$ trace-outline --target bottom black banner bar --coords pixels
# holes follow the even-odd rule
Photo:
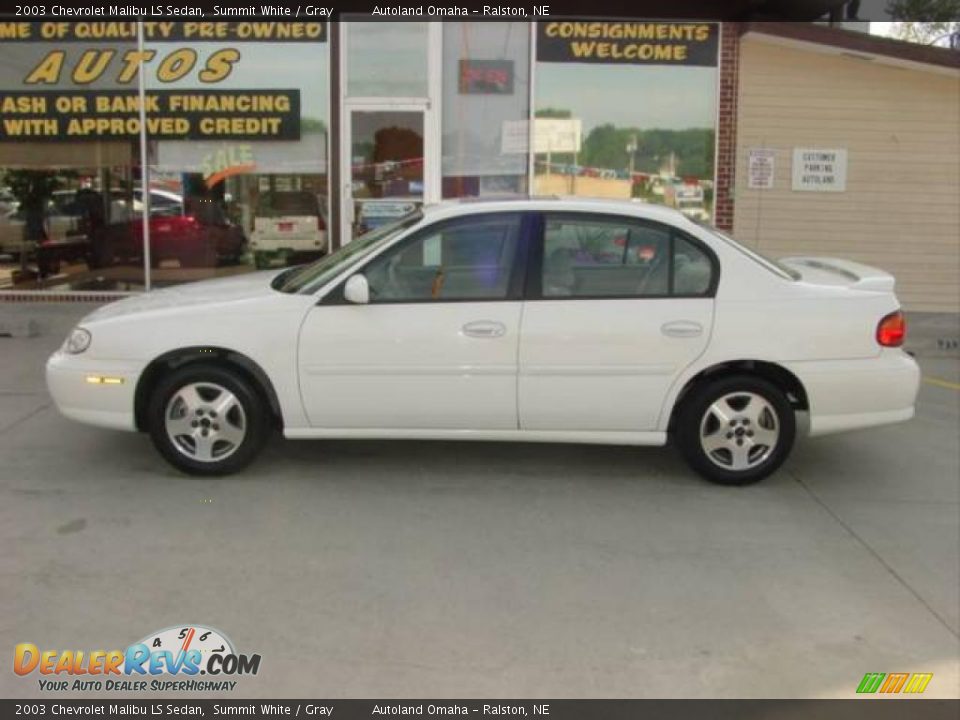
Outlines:
[[[0,700],[0,717],[97,717],[110,718],[255,717],[338,718],[342,720],[364,720],[383,718],[543,718],[547,720],[582,720],[596,718],[607,720],[691,720],[956,720],[960,715],[960,700],[931,700],[873,697],[868,699],[840,700],[475,700],[152,700]]]

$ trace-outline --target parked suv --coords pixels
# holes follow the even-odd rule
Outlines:
[[[285,191],[281,192],[269,192],[261,195],[256,207],[250,243],[256,266],[260,268],[269,266],[274,259],[282,259],[286,265],[293,255],[322,253],[326,246],[326,226],[316,195],[305,191]]]

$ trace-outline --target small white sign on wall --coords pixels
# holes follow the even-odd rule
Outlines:
[[[847,160],[847,149],[795,148],[793,154],[792,188],[796,191],[829,192],[844,192],[846,188]]]
[[[749,150],[748,163],[748,188],[766,190],[774,188],[776,152],[771,149],[753,148]]]

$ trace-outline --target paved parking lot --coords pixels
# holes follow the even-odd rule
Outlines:
[[[917,419],[908,424],[802,443],[784,469],[762,485],[741,489],[711,487],[690,474],[671,450],[498,444],[274,441],[254,467],[239,477],[205,481],[178,475],[159,459],[146,437],[87,428],[59,418],[44,390],[41,365],[73,318],[59,309],[51,331],[34,338],[0,338],[0,607],[0,649],[8,658],[0,677],[0,696],[39,696],[36,678],[18,679],[9,669],[14,644],[29,641],[43,648],[119,649],[159,628],[201,622],[225,631],[241,652],[262,654],[261,674],[241,680],[234,697],[850,697],[865,672],[934,672],[926,696],[960,696],[960,577],[960,465],[958,360],[948,357],[922,358],[925,376]]]

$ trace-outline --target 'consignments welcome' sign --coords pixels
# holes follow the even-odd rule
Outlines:
[[[609,22],[550,21],[538,23],[537,60],[544,62],[565,62],[607,64],[717,66],[719,29],[716,23]]]

